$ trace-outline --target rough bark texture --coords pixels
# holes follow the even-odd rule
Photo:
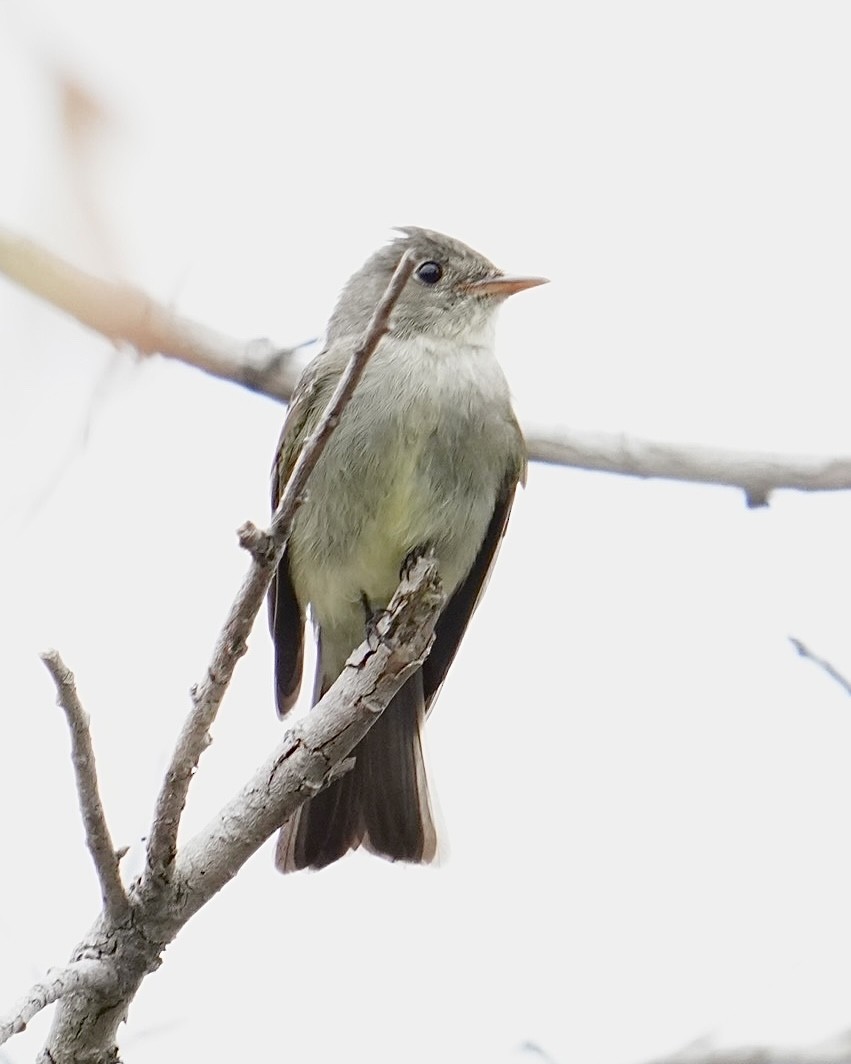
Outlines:
[[[412,671],[421,665],[429,649],[443,597],[434,562],[424,559],[413,566],[378,625],[378,640],[363,644],[350,658],[339,680],[304,720],[287,732],[279,747],[220,813],[179,851],[170,878],[144,877],[129,890],[129,910],[120,922],[101,914],[74,952],[71,961],[92,961],[90,979],[60,998],[50,1034],[40,1059],[43,1064],[104,1064],[117,1061],[116,1033],[144,977],[158,968],[163,950],[190,918],[239,871],[245,862],[309,796],[322,789]]]

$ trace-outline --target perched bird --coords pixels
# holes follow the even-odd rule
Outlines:
[[[388,605],[407,557],[416,552],[433,552],[447,599],[437,623],[433,647],[423,667],[411,676],[353,752],[354,768],[304,804],[281,829],[275,863],[282,872],[326,866],[361,845],[386,859],[427,863],[435,856],[436,838],[423,759],[421,729],[482,592],[504,532],[517,485],[525,480],[525,443],[511,407],[508,385],[494,355],[495,312],[507,296],[546,282],[542,278],[508,276],[459,240],[414,226],[373,255],[345,286],[330,320],[323,350],[306,368],[294,392],[273,465],[272,504],[276,507],[305,437],[313,430],[398,263],[409,248],[417,264],[391,315],[389,329],[372,358],[310,478],[307,496],[293,522],[290,539],[269,592],[269,619],[274,645],[277,710],[283,717],[295,703],[301,683],[305,615],[309,606],[317,638],[318,657],[313,697],[314,705],[339,676],[349,655],[363,641],[371,618]]]

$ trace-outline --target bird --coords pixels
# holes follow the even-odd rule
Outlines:
[[[267,609],[274,650],[276,708],[282,718],[293,708],[301,687],[307,612],[315,630],[317,660],[312,705],[326,693],[395,591],[407,559],[428,552],[435,560],[446,598],[427,660],[404,684],[353,751],[354,766],[300,806],[280,830],[274,863],[281,872],[324,868],[359,847],[391,861],[429,864],[437,853],[437,835],[423,756],[422,729],[491,572],[518,486],[526,483],[526,449],[505,376],[494,354],[497,310],[508,296],[547,282],[544,278],[507,275],[457,238],[414,226],[397,229],[398,236],[379,248],[344,286],[328,324],[322,350],[305,368],[294,391],[272,464],[272,507],[276,508],[305,439],[315,427],[394,272],[407,251],[416,265],[391,313],[388,330],[371,359],[309,479],[306,495],[292,522],[289,539],[270,586]]]

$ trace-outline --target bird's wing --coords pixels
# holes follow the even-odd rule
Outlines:
[[[269,589],[268,598],[269,623],[274,645],[276,706],[279,717],[284,717],[294,704],[299,694],[303,667],[305,613],[297,600],[289,567],[289,556],[286,549]],[[323,411],[339,375],[339,361],[323,352],[305,369],[295,389],[280,437],[272,469],[272,510],[276,509],[306,437],[313,429]]]
[[[477,556],[468,574],[447,603],[438,620],[435,630],[435,641],[423,666],[423,675],[426,712],[429,712],[458,649],[469,621],[487,585],[506,528],[518,483],[525,483],[526,463],[524,459],[519,470],[515,470],[508,476],[498,497],[490,523]]]

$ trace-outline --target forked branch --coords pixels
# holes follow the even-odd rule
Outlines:
[[[105,910],[113,921],[120,922],[127,915],[128,901],[120,876],[119,861],[111,839],[99,791],[94,754],[89,727],[89,720],[79,700],[73,675],[55,650],[50,650],[40,655],[57,688],[57,701],[65,713],[71,737],[72,759],[87,845],[91,854],[100,883]]]
[[[363,644],[350,658],[341,676],[303,722],[287,732],[275,753],[204,831],[177,851],[177,831],[192,775],[209,740],[209,731],[284,548],[293,516],[302,500],[308,478],[389,323],[391,311],[414,267],[412,258],[403,257],[317,427],[302,449],[267,533],[245,525],[239,539],[252,555],[251,567],[220,634],[207,675],[193,693],[193,702],[157,801],[144,875],[125,895],[98,794],[87,718],[78,698],[72,675],[54,651],[44,655],[71,727],[74,759],[87,835],[105,895],[103,912],[74,952],[71,964],[38,984],[4,1022],[3,1035],[8,1039],[49,1003],[60,1001],[46,1047],[39,1059],[54,1064],[99,1064],[116,1060],[116,1032],[144,976],[159,966],[161,953],[187,920],[240,869],[245,860],[308,798],[341,772],[346,757],[428,652],[443,598],[434,561],[423,559],[407,573],[381,621],[377,645]]]

